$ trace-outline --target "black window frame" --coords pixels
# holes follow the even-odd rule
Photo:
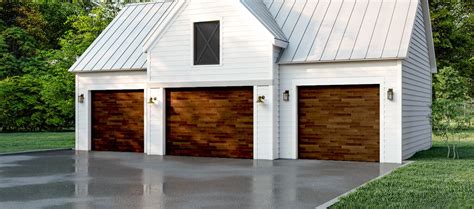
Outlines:
[[[221,21],[217,20],[211,21],[202,21],[193,23],[193,66],[214,65],[221,65]]]

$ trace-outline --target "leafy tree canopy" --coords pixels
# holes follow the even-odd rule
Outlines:
[[[116,7],[104,5],[92,7],[88,5],[67,3],[20,3],[2,2],[0,6],[0,64],[0,131],[27,131],[60,130],[64,128],[74,127],[74,75],[67,70],[101,32],[115,16],[118,10]]]

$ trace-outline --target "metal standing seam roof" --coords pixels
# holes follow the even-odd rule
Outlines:
[[[240,0],[243,5],[274,35],[275,39],[288,43],[279,61],[280,64],[359,60],[404,59],[407,55],[418,6],[420,0]],[[129,4],[124,7],[117,16],[97,38],[69,70],[75,72],[134,70],[146,70],[146,59],[143,47],[147,47],[156,37],[152,36],[165,30],[168,19],[172,19],[187,0],[163,0],[159,2],[149,3]],[[429,56],[434,61],[434,51]]]
[[[419,0],[263,0],[268,9],[285,34],[289,41],[289,46],[285,49],[279,63],[298,63],[328,61],[349,60],[388,59],[406,58],[412,30]]]
[[[287,39],[285,34],[277,23],[272,15],[267,8],[264,2],[260,0],[241,0],[242,4],[264,25],[273,35],[275,38],[281,41],[288,42],[288,39]]]
[[[149,3],[129,4],[124,7],[114,19],[94,41],[69,70],[72,72],[108,71],[125,70],[142,70],[146,69],[146,58],[142,48],[149,34],[159,27],[169,15],[173,12],[178,0],[164,0],[159,2]]]

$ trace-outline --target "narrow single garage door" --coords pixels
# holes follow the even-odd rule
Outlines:
[[[144,148],[144,95],[143,90],[122,90],[118,91],[92,91],[92,150],[101,151],[143,152]]]
[[[168,155],[194,156],[205,157],[253,158],[253,87],[227,87],[225,88],[204,88],[166,89],[166,150]]]
[[[379,161],[379,85],[349,85],[347,86],[306,86],[298,88],[298,138],[299,144],[298,148],[299,158],[306,159],[339,160],[360,161],[370,161],[375,162]]]

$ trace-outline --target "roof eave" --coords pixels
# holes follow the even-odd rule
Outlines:
[[[281,65],[300,64],[315,64],[334,63],[354,62],[364,62],[383,61],[389,61],[402,60],[406,58],[404,57],[385,57],[383,58],[374,58],[354,59],[347,59],[327,60],[313,60],[301,61],[281,62],[277,63]]]
[[[429,55],[431,71],[433,73],[437,73],[437,68],[435,52],[433,37],[432,32],[431,17],[430,19],[429,5],[428,0],[422,0],[421,4],[423,12],[424,21],[426,38],[428,51]]]
[[[284,49],[288,47],[289,44],[288,41],[283,41],[279,39],[275,38],[273,44],[273,45]]]
[[[80,70],[70,71],[70,72],[75,74],[82,73],[93,73],[116,72],[132,72],[141,71],[145,71],[148,69],[144,68],[130,68],[126,69],[108,69],[92,70],[78,71]]]

